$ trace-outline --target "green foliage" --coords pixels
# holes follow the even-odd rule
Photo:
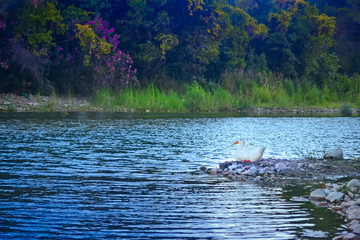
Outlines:
[[[76,24],[77,28],[77,32],[76,35],[80,40],[80,44],[82,49],[85,53],[84,60],[84,65],[86,66],[90,66],[91,61],[95,62],[100,60],[101,56],[109,54],[111,50],[111,46],[107,41],[96,34],[90,25],[86,25]]]
[[[83,0],[73,2],[66,0],[59,2],[49,0],[27,1],[13,1],[5,0],[0,5],[0,90],[21,92],[30,90],[50,93],[53,88],[59,92],[90,93],[104,87],[118,90],[126,85],[132,86],[119,92],[98,93],[98,97],[110,103],[109,107],[132,106],[139,109],[151,108],[155,110],[178,109],[196,111],[216,111],[242,109],[251,106],[330,106],[342,102],[360,106],[360,64],[359,9],[355,0],[340,1],[270,0],[257,1],[201,0],[169,1],[161,0],[148,1],[144,0],[115,1]],[[163,91],[151,86],[152,82],[161,88],[184,87],[184,94],[180,96],[171,90]],[[165,105],[156,98],[174,99]],[[109,24],[119,30],[115,35],[115,28],[107,28]],[[143,85],[148,87],[139,88],[138,79]],[[147,104],[137,97],[147,99]]]
[[[166,95],[165,91],[160,90],[152,85],[140,91],[132,88],[128,88],[123,90],[119,92],[115,92],[109,89],[102,89],[97,91],[94,102],[95,105],[99,105],[111,110],[117,111],[127,111],[131,109],[135,109],[138,111],[143,111],[148,110],[152,112],[160,111],[163,112],[180,112],[185,110],[184,103],[177,93],[173,91],[169,91]]]
[[[166,52],[170,50],[176,46],[177,46],[179,42],[177,36],[172,34],[168,34],[160,33],[161,34],[157,37],[155,37],[155,39],[160,41],[161,42],[160,46],[161,52],[161,58],[164,59],[165,59]]]
[[[191,111],[200,111],[206,109],[209,104],[209,100],[210,100],[209,96],[209,92],[207,92],[197,83],[195,82],[190,85],[186,85],[185,88],[185,96],[184,94],[185,104],[186,108],[190,110]]]
[[[288,97],[293,97],[295,94],[295,88],[294,84],[290,79],[286,78],[284,81],[284,84],[283,84],[285,92],[290,96]]]
[[[94,12],[99,15],[103,15],[107,16],[110,11],[111,13],[112,8],[114,3],[118,2],[120,0],[78,0],[79,3],[78,3],[81,8]]]
[[[77,8],[73,5],[71,5],[67,7],[62,13],[63,16],[68,25],[72,26],[74,22],[75,23],[84,23],[90,20],[90,13],[80,8]]]
[[[214,110],[219,111],[229,111],[233,110],[233,99],[230,93],[222,88],[223,87],[218,86],[215,90],[213,94],[213,97],[215,102],[214,106]]]
[[[51,92],[52,97],[50,101],[47,103],[47,107],[46,110],[49,111],[53,112],[57,110],[57,95],[55,90],[52,90],[52,94]]]
[[[307,2],[303,0],[299,0],[295,1],[275,1],[279,6],[285,8],[285,10],[281,8],[279,13],[270,13],[269,17],[269,21],[275,20],[276,21],[278,25],[278,29],[279,29],[286,32],[291,24],[292,20],[300,15],[302,11],[302,9],[308,6],[308,2]]]
[[[245,110],[250,107],[282,107],[287,108],[310,107],[340,107],[339,103],[339,99],[332,99],[333,92],[327,86],[321,89],[315,85],[311,85],[307,82],[296,84],[292,83],[289,79],[282,80],[285,84],[277,84],[277,88],[271,88],[271,83],[266,87],[261,87],[247,76],[239,72],[232,75],[238,74],[237,78],[242,80],[240,86],[236,92],[231,93],[220,86],[216,86],[212,92],[207,90],[198,83],[194,82],[185,86],[183,95],[171,90],[167,93],[151,85],[143,90],[127,89],[117,92],[107,89],[98,90],[94,102],[95,105],[104,107],[105,109],[115,111],[128,111],[133,108],[136,111],[142,111],[149,110],[152,112],[181,112],[185,111],[194,112],[215,112]],[[342,106],[342,115],[345,115],[346,108]],[[272,79],[269,81],[279,81],[279,79]],[[346,105],[349,109],[351,105]]]
[[[252,101],[254,104],[255,105],[259,106],[263,106],[270,103],[271,99],[271,93],[269,88],[268,87],[264,88],[261,88],[256,84],[253,85],[252,94]]]
[[[65,33],[67,26],[63,22],[63,18],[60,12],[56,7],[57,1],[48,2],[44,2],[38,1],[41,3],[37,6],[30,3],[27,3],[23,10],[21,10],[19,17],[19,22],[14,31],[17,41],[27,41],[29,45],[28,48],[30,50],[36,55],[48,55],[50,48],[55,46],[54,37],[57,35],[61,35]]]
[[[213,93],[204,89],[200,84],[194,82],[185,86],[184,103],[187,110],[193,112],[207,112],[232,111],[242,104],[236,99],[227,91],[222,88],[223,87],[218,86],[214,89]]]

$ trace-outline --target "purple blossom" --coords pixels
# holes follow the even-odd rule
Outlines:
[[[133,66],[132,67],[133,61],[129,54],[122,51],[118,49],[120,43],[119,39],[120,35],[115,33],[115,29],[113,27],[109,28],[109,24],[98,16],[97,15],[95,19],[86,23],[88,26],[89,24],[99,38],[101,38],[111,45],[111,52],[106,54],[95,52],[93,53],[101,56],[101,61],[93,61],[92,64],[96,65],[94,69],[96,73],[96,88],[100,88],[104,86],[114,88],[119,88],[127,84],[131,83],[135,86],[138,84],[136,76],[137,69],[132,70]]]

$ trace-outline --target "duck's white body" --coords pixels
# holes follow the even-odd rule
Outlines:
[[[262,158],[265,147],[246,147],[245,149],[245,142],[246,141],[242,140],[234,143],[234,144],[238,144],[240,145],[240,149],[236,152],[235,156],[236,160],[240,161],[244,161],[257,162]]]

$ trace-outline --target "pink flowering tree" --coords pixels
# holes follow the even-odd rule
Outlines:
[[[80,42],[81,48],[84,54],[83,64],[92,71],[94,78],[94,82],[93,86],[95,90],[105,87],[115,89],[119,89],[128,86],[135,87],[139,84],[136,76],[137,70],[133,66],[133,61],[130,55],[120,50],[119,48],[120,40],[119,42],[120,35],[116,34],[114,28],[109,28],[109,24],[108,24],[98,16],[94,19],[84,24],[77,24],[76,34]]]

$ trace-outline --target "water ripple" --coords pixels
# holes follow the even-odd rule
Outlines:
[[[244,182],[234,182],[221,178],[202,174],[198,170],[200,165],[215,166],[220,162],[232,159],[235,150],[231,143],[239,138],[247,140],[249,144],[267,146],[265,157],[298,158],[301,151],[319,155],[325,148],[342,147],[346,157],[359,156],[358,148],[360,140],[359,118],[176,118],[137,118],[127,115],[103,115],[99,117],[84,114],[56,115],[0,115],[0,238],[39,239],[113,238],[162,239],[210,239],[296,239],[300,237],[323,236],[337,232],[341,224],[341,219],[334,222],[322,231],[315,224],[321,218],[312,212],[310,207],[303,204],[285,201],[283,189]]]

